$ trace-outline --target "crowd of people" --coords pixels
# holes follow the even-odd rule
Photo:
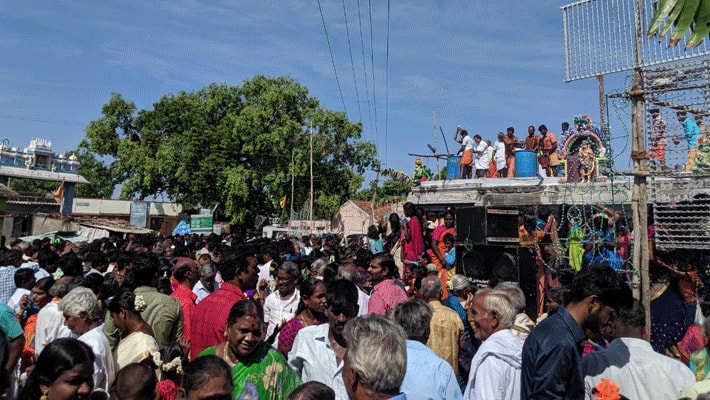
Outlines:
[[[461,154],[460,165],[460,179],[483,178],[508,178],[515,177],[515,153],[520,150],[530,151],[535,153],[541,168],[546,172],[547,176],[562,176],[564,172],[560,168],[560,161],[563,157],[563,148],[564,142],[571,134],[569,123],[563,122],[561,126],[562,130],[560,139],[562,143],[558,143],[557,135],[549,131],[546,125],[540,125],[537,129],[532,125],[528,127],[528,136],[521,141],[515,134],[515,127],[508,127],[505,134],[499,131],[495,141],[485,140],[478,133],[471,138],[467,131],[459,125],[453,139],[461,145],[457,154]]]
[[[392,213],[357,241],[332,235],[242,241],[234,235],[112,236],[82,244],[58,241],[13,242],[11,248],[0,250],[0,355],[4,363],[0,384],[10,400],[115,399],[302,399],[533,399],[560,398],[696,399],[710,389],[710,360],[706,346],[710,320],[698,317],[697,300],[663,304],[667,319],[680,314],[684,337],[668,337],[660,348],[648,342],[647,311],[631,294],[621,236],[619,212],[599,205],[589,221],[590,232],[575,231],[588,222],[571,220],[567,240],[560,240],[559,216],[539,208],[519,214],[519,246],[535,248],[539,270],[536,312],[529,316],[526,295],[516,282],[490,282],[481,288],[456,270],[456,211],[449,208],[434,216],[407,202],[402,216]],[[676,279],[686,294],[696,293],[700,282],[690,262],[661,255],[654,257],[655,268]],[[601,252],[602,247],[619,255],[619,259]]]

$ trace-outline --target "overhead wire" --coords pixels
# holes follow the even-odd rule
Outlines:
[[[371,69],[371,75],[373,87],[373,104],[375,124],[375,145],[377,148],[378,124],[377,107],[376,84],[375,76],[374,71],[374,39],[372,19],[372,5],[371,0],[368,0],[369,17],[370,33],[370,47]]]
[[[339,93],[345,114],[348,114],[346,105],[344,99],[342,88],[338,75],[336,66],[333,55],[332,48],[329,36],[327,29],[323,12],[320,0],[317,0],[317,2],[327,42],[331,60],[332,65],[334,72]]]
[[[359,120],[362,121],[362,114],[360,102],[359,95],[358,85],[355,71],[351,40],[349,30],[349,26],[346,8],[345,0],[341,0],[342,4],[345,25],[346,31],[346,36],[347,40],[350,59],[351,67],[354,83],[355,92],[357,105],[359,116]]]
[[[387,3],[387,23],[386,46],[386,55],[385,78],[385,86],[386,84],[385,93],[385,165],[387,165],[388,149],[388,138],[389,116],[389,111],[388,113],[389,105],[389,56],[390,34],[390,8],[391,2],[388,0]]]
[[[373,123],[371,105],[371,101],[369,91],[369,84],[367,76],[367,72],[365,54],[363,34],[362,23],[362,18],[360,4],[360,0],[357,0],[358,19],[360,39],[361,52],[363,71],[364,76],[365,80],[366,93],[368,112],[370,122],[370,126],[373,127]]]

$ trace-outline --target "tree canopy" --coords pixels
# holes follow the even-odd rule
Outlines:
[[[278,210],[281,196],[290,196],[292,174],[294,179],[294,202],[296,206],[306,203],[309,197],[309,165],[311,138],[313,151],[314,201],[315,218],[327,218],[361,186],[363,173],[376,160],[374,143],[360,140],[362,124],[349,121],[343,113],[320,108],[318,100],[308,94],[308,90],[289,78],[256,76],[239,86],[212,84],[196,92],[165,95],[153,105],[153,110],[137,110],[134,103],[115,93],[103,107],[101,117],[89,123],[79,149],[99,157],[112,159],[107,169],[111,174],[112,183],[122,185],[121,198],[145,199],[154,196],[165,196],[188,207],[210,207],[218,203],[233,224],[247,226],[257,214],[272,215]]]

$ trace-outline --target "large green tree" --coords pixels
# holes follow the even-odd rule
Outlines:
[[[137,110],[134,103],[115,93],[102,109],[102,116],[89,124],[81,147],[95,155],[109,158],[113,183],[122,185],[121,198],[143,198],[163,195],[188,207],[220,205],[233,224],[245,226],[251,223],[257,214],[273,214],[278,210],[280,197],[291,195],[291,178],[294,182],[294,207],[303,206],[309,199],[309,160],[312,146],[314,185],[314,218],[329,218],[345,200],[361,186],[363,172],[372,165],[375,157],[374,143],[361,140],[361,125],[348,120],[345,114],[324,109],[306,89],[290,78],[256,76],[239,86],[212,84],[196,92],[182,92],[164,96],[154,104],[152,110]]]

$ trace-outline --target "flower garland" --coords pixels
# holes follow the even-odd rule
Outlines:
[[[139,313],[145,310],[147,306],[147,304],[144,299],[142,295],[136,295],[134,302],[134,309]]]
[[[168,363],[163,363],[161,356],[159,352],[153,352],[151,355],[154,363],[159,369],[166,372],[174,370],[176,373],[182,375],[183,371],[182,365],[182,361],[180,357],[176,357]]]
[[[602,378],[599,384],[593,388],[592,394],[598,399],[601,400],[620,400],[621,396],[619,393],[620,387],[612,381],[606,378]]]

